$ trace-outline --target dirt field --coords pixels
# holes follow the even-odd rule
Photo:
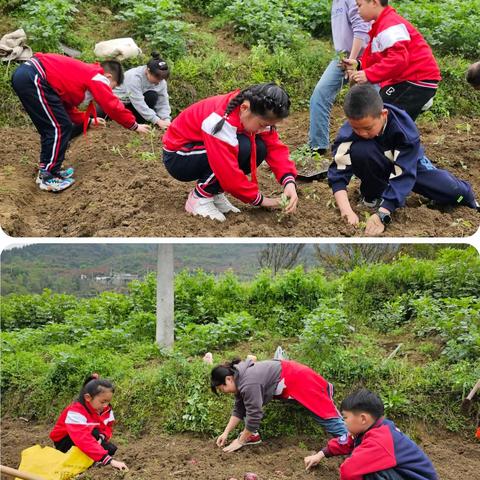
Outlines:
[[[310,473],[303,471],[303,458],[318,447],[315,441],[305,438],[296,438],[268,440],[261,445],[248,447],[234,454],[224,454],[216,447],[211,439],[204,440],[188,435],[178,435],[172,436],[151,434],[140,439],[117,438],[119,447],[116,457],[126,462],[130,469],[130,473],[122,473],[109,468],[93,468],[78,477],[85,480],[115,479],[156,480],[174,479],[181,480],[193,479],[226,480],[232,477],[242,480],[245,472],[255,472],[261,480],[310,479],[337,480],[340,459],[328,459]],[[478,477],[480,465],[479,445],[468,442],[457,436],[443,434],[435,438],[426,438],[420,443],[434,463],[441,480],[473,479]],[[37,443],[51,446],[48,436],[49,427],[41,424],[28,424],[21,420],[2,420],[2,464],[17,467],[19,463],[21,450]],[[10,480],[5,475],[0,480]]]
[[[235,204],[242,208],[242,214],[230,214],[224,224],[187,215],[184,210],[184,203],[193,184],[178,182],[168,175],[161,161],[161,144],[157,135],[152,143],[150,138],[141,137],[110,123],[107,129],[89,132],[88,136],[73,141],[64,164],[75,166],[77,183],[67,191],[57,194],[40,191],[34,182],[39,148],[39,137],[33,129],[2,129],[2,152],[0,158],[0,224],[7,234],[14,237],[33,236],[76,236],[127,237],[136,236],[167,237],[322,237],[361,236],[362,232],[344,224],[330,201],[333,197],[325,181],[299,185],[299,210],[294,216],[280,222],[276,212],[244,205],[234,199]],[[420,127],[427,154],[437,166],[447,168],[462,178],[471,182],[480,197],[480,120],[454,118],[437,124],[421,122]],[[417,195],[412,195],[407,202],[407,207],[395,213],[393,221],[384,236],[464,237],[473,234],[478,228],[480,215],[467,207],[439,209],[428,206],[426,201]],[[307,140],[308,112],[293,114],[280,129],[281,138],[293,149]],[[264,167],[259,172],[261,190],[268,195],[279,195],[282,191]],[[338,106],[334,115],[334,130],[342,121]],[[354,205],[358,200],[357,188],[350,189]],[[367,209],[356,207],[363,221]]]

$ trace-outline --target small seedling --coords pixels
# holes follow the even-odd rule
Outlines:
[[[110,150],[113,153],[120,156],[123,160],[124,158],[124,157],[121,151],[119,146],[112,146]]]
[[[154,161],[156,160],[156,156],[155,153],[149,151],[145,151],[140,153],[140,157],[142,161]]]
[[[132,139],[126,146],[129,149],[135,149],[141,146],[141,141],[140,137],[137,136],[133,138]]]
[[[286,209],[288,205],[290,200],[289,199],[285,194],[282,194],[280,200],[279,207],[280,205],[280,210],[277,214],[277,219],[278,223],[281,223],[287,216]]]

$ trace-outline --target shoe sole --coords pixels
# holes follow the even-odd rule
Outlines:
[[[261,438],[260,440],[253,442],[248,442],[243,445],[245,446],[252,445],[256,445],[262,443],[262,442]]]
[[[39,183],[39,186],[40,190],[47,191],[54,193],[58,193],[67,189],[75,183],[74,181],[71,181],[68,185],[63,188],[59,188],[51,187],[47,186],[42,183]]]
[[[216,205],[215,205],[219,211],[223,214],[230,213],[230,212],[235,213],[240,213],[242,212],[238,209],[230,209],[230,208],[226,210],[221,209]]]
[[[227,219],[225,217],[222,219],[214,218],[207,214],[208,215],[203,215],[192,210],[194,209],[189,205],[188,201],[186,205],[185,204],[185,209],[187,213],[192,215],[195,216],[200,216],[204,218],[208,218],[208,219],[217,221],[222,222],[223,222]]]

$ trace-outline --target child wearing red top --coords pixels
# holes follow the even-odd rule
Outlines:
[[[276,207],[280,206],[280,199],[266,197],[259,191],[256,172],[257,166],[265,160],[284,190],[285,195],[289,201],[285,211],[290,214],[295,211],[298,199],[295,185],[296,169],[294,163],[290,160],[288,147],[279,140],[275,126],[289,114],[290,101],[288,95],[275,83],[266,83],[205,99],[190,106],[174,119],[163,138],[163,161],[168,172],[176,179],[182,181],[196,181],[196,187],[189,195],[185,206],[186,212],[225,222],[225,213],[241,211],[225,197],[224,192],[230,193],[241,201],[255,206]],[[251,173],[251,178],[246,177]]]
[[[128,471],[126,464],[112,458],[117,448],[110,440],[112,436],[112,428],[115,420],[110,404],[114,391],[114,386],[110,381],[99,378],[97,373],[87,378],[76,401],[63,410],[50,434],[51,439],[59,451],[66,452],[75,445],[94,461],[98,465],[109,465],[120,470]]]
[[[397,106],[405,110],[413,120],[424,110],[430,107],[441,79],[440,71],[431,49],[421,34],[404,18],[388,5],[388,0],[357,0],[359,14],[366,21],[374,21],[369,34],[370,40],[360,60],[348,59],[343,61],[349,71],[350,79],[357,83],[364,83],[368,82],[381,85],[380,93],[384,102]]]

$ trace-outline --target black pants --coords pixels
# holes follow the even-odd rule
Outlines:
[[[420,87],[409,82],[403,82],[397,84],[383,87],[379,92],[384,102],[400,107],[408,113],[414,121],[422,111],[422,109],[429,100],[435,96],[437,88]],[[430,83],[435,84],[439,83],[436,81],[424,81]]]
[[[398,473],[397,473],[395,469],[387,469],[389,470],[384,470],[365,475],[363,480],[406,480],[405,478]]]
[[[33,58],[17,68],[12,77],[12,86],[23,106],[32,120],[41,138],[40,167],[55,176],[61,168],[65,153],[72,134],[73,124],[59,96],[47,81],[43,68],[37,59]]]
[[[69,435],[67,435],[59,441],[54,443],[56,449],[62,452],[66,453],[71,447],[75,445]],[[102,440],[100,444],[107,451],[110,456],[113,456],[117,450],[118,447],[112,443]],[[98,429],[94,428],[92,432],[92,436],[98,441],[100,437]]]
[[[149,108],[154,109],[155,106],[158,100],[158,93],[154,91],[145,91],[144,96],[145,102]],[[137,123],[143,124],[148,123],[138,112],[131,103],[126,103],[125,107],[133,113],[136,119]],[[97,117],[103,118],[107,120],[109,119],[108,115],[106,114],[100,106],[96,105]]]
[[[163,159],[166,169],[175,179],[186,182],[193,181],[198,181],[195,189],[196,194],[201,197],[209,197],[224,191],[219,183],[212,170],[209,163],[206,150],[204,145],[200,143],[193,143],[185,145],[181,150],[175,152],[163,151]],[[240,168],[245,174],[249,174],[251,170],[250,158],[251,152],[251,145],[250,140],[245,134],[238,134],[239,150],[238,163]],[[256,160],[257,166],[261,164],[266,158],[267,152],[266,146],[263,140],[257,136],[255,141],[256,145]]]

